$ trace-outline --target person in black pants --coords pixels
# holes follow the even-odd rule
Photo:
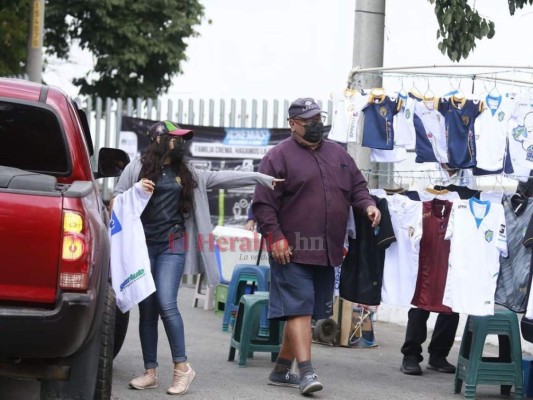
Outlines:
[[[453,344],[459,321],[459,313],[439,313],[428,349],[429,357],[427,368],[433,370],[445,373],[455,373],[456,367],[449,363],[446,358],[448,355]],[[425,341],[427,337],[427,321],[431,312],[418,308],[411,308],[408,313],[408,320],[405,341],[401,349],[404,358],[402,363],[401,370],[404,374],[413,375],[422,375],[422,370],[419,364],[423,359],[422,352],[422,345]]]

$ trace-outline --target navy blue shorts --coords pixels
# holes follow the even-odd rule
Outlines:
[[[294,316],[312,315],[314,319],[323,319],[332,315],[333,295],[335,276],[333,267],[310,265],[291,262],[285,265],[279,264],[270,257],[271,275],[269,302],[269,319],[276,319],[285,320],[289,317]]]

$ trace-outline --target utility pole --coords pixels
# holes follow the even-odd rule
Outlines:
[[[353,59],[352,67],[369,68],[383,66],[385,15],[385,0],[355,0],[355,23],[354,36]],[[383,168],[390,163],[381,165],[370,162],[370,150],[367,148],[362,148],[359,144],[349,143],[348,150],[355,159],[359,168],[378,172],[378,177],[384,174]],[[382,87],[382,77],[378,75],[361,74],[356,76],[353,88],[358,90]],[[377,177],[372,174],[364,176],[368,178],[369,188],[383,187],[387,182],[378,181]],[[358,129],[360,133],[363,127],[359,125]]]
[[[41,83],[42,81],[43,40],[44,32],[44,24],[45,0],[30,0],[30,22],[28,40],[28,49],[26,71],[30,81]]]

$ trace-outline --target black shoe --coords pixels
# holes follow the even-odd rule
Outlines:
[[[410,357],[405,357],[402,362],[401,370],[404,374],[411,375],[422,375],[422,370],[416,358]]]
[[[430,359],[427,366],[428,369],[438,371],[438,372],[449,373],[451,374],[456,372],[456,367],[448,362],[443,356],[442,358],[440,358]]]

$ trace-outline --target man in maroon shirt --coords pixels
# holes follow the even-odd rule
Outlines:
[[[332,314],[334,279],[334,267],[341,264],[343,256],[342,252],[350,206],[368,216],[376,230],[380,221],[381,215],[369,193],[367,183],[352,158],[339,144],[323,139],[322,111],[312,98],[299,98],[289,105],[288,119],[292,134],[269,151],[263,158],[259,166],[259,171],[285,180],[272,191],[256,187],[252,208],[259,230],[269,243],[271,278],[269,302],[269,319],[287,320],[281,349],[275,366],[269,377],[269,383],[274,385],[299,387],[301,394],[306,395],[323,389],[311,365],[311,320],[327,318]],[[298,362],[299,377],[289,372],[294,359]]]

